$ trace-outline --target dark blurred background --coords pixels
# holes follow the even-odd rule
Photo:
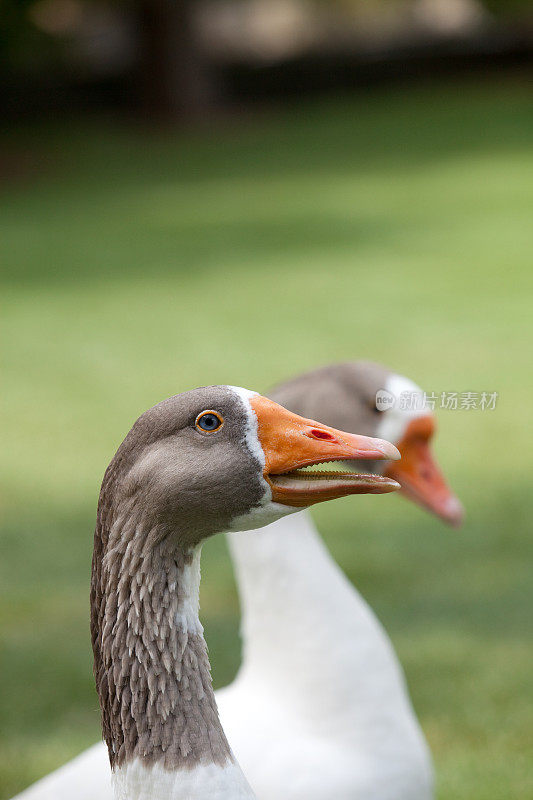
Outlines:
[[[241,107],[272,99],[451,74],[468,73],[531,65],[533,13],[529,0],[303,0],[107,0],[4,0],[0,82],[8,113],[13,115],[62,109],[109,108],[165,119],[186,119],[229,107]]]
[[[3,0],[0,48],[0,273],[2,281],[2,405],[0,576],[0,798],[6,799],[98,739],[100,731],[88,629],[88,590],[95,510],[102,472],[136,416],[164,397],[201,384],[228,383],[266,391],[273,383],[324,363],[364,357],[383,362],[431,392],[499,392],[495,410],[438,410],[436,451],[443,470],[467,509],[466,524],[456,533],[396,496],[347,498],[313,511],[333,553],[384,623],[404,666],[415,707],[435,758],[439,800],[533,799],[532,593],[533,589],[531,365],[533,198],[532,5],[520,0],[142,0]],[[239,664],[238,603],[223,536],[204,545],[201,609],[217,687],[231,680]]]

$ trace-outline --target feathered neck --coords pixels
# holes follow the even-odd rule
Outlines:
[[[138,758],[146,765],[157,764],[167,770],[191,769],[200,764],[225,764],[233,758],[218,717],[211,681],[209,660],[198,613],[200,569],[200,547],[185,551],[170,537],[147,525],[133,498],[127,498],[111,512],[103,496],[101,500],[95,534],[91,602],[95,678],[102,710],[103,732],[113,769]]]
[[[354,730],[353,709],[357,709],[362,730],[365,720],[381,715],[383,708],[368,701],[368,697],[391,691],[401,704],[405,693],[402,676],[394,653],[381,625],[364,600],[356,591],[328,551],[307,510],[284,518],[263,529],[261,535],[234,533],[229,535],[230,550],[235,567],[242,612],[243,661],[238,679],[260,682],[275,694],[279,694],[308,719],[317,715],[316,724],[322,730],[329,726],[339,729],[340,719],[351,713],[348,729]],[[320,697],[320,702],[309,703],[309,697]]]

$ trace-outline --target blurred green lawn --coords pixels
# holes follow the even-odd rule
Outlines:
[[[88,588],[92,533],[99,481],[114,450],[139,412],[166,396],[200,384],[223,382],[263,389],[279,379],[328,361],[365,357],[383,361],[432,390],[495,390],[501,394],[497,411],[441,411],[437,451],[444,469],[466,506],[469,518],[461,532],[452,531],[396,496],[348,498],[314,512],[336,557],[379,614],[401,655],[417,710],[435,756],[440,800],[496,800],[533,797],[531,753],[533,721],[531,590],[533,583],[531,520],[531,309],[533,234],[533,105],[525,85],[499,84],[445,86],[327,101],[235,119],[184,134],[156,133],[108,122],[72,121],[16,129],[2,138],[3,155],[21,173],[2,193],[0,256],[5,278],[2,301],[4,429],[0,477],[4,486],[1,573],[2,668],[0,798],[6,798],[99,738],[99,718],[92,680],[88,627]],[[231,680],[239,662],[238,607],[223,536],[204,547],[202,609],[216,686]]]

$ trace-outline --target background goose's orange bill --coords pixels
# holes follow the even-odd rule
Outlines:
[[[453,526],[459,526],[463,518],[463,507],[458,499],[448,486],[431,452],[430,443],[435,431],[434,417],[428,416],[413,420],[408,426],[404,436],[398,445],[401,455],[401,462],[389,465],[383,474],[398,481],[401,486],[400,492]]]

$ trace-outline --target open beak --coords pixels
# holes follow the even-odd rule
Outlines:
[[[430,442],[435,430],[435,423],[432,416],[424,416],[411,421],[404,436],[398,445],[401,455],[401,462],[392,464],[385,469],[384,475],[398,481],[401,485],[400,492],[453,526],[458,527],[463,520],[463,509],[460,502],[447,485],[444,478],[431,453]]]
[[[383,440],[347,433],[298,416],[259,394],[249,400],[258,420],[258,438],[265,456],[264,476],[271,488],[273,501],[289,506],[304,507],[320,502],[353,494],[391,492],[400,488],[396,480],[386,476],[339,471],[309,470],[305,468],[332,461],[377,460],[395,460],[401,457],[395,446]]]

